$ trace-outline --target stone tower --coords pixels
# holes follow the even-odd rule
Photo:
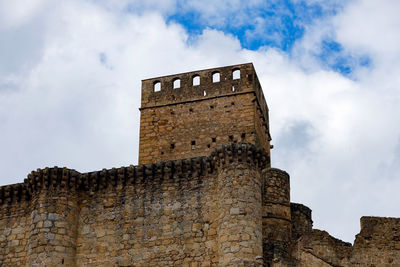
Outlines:
[[[271,138],[269,128],[268,109],[253,63],[243,64],[184,73],[142,80],[142,89],[139,151],[139,164],[146,164],[159,161],[181,159],[208,155],[217,147],[224,144],[245,142],[253,144],[265,150],[269,154]]]

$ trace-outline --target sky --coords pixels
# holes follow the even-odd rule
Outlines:
[[[139,124],[140,88],[142,79],[183,72],[250,62],[254,64],[270,110],[270,127],[272,138],[272,165],[287,171],[291,177],[291,201],[305,204],[313,210],[314,228],[327,230],[331,235],[351,243],[360,229],[359,220],[361,216],[400,217],[400,51],[400,1],[338,0],[228,0],[150,0],[146,1],[132,0],[82,0],[78,1],[22,0],[16,1],[0,0],[0,185],[22,182],[30,171],[49,166],[64,166],[83,172],[137,164]]]

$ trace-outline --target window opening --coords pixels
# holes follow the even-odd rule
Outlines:
[[[197,75],[193,77],[192,82],[193,86],[197,86],[200,85],[200,77],[201,76]]]
[[[230,135],[229,138],[230,141],[233,141],[233,135]]]
[[[213,72],[212,79],[213,83],[220,82],[220,73],[219,72],[215,72],[214,74]]]
[[[240,70],[238,69],[234,70],[233,69],[232,76],[233,80],[238,79],[240,79]]]
[[[180,83],[180,79],[175,79],[173,82],[173,88],[176,89],[181,87]]]
[[[246,134],[244,133],[242,133],[241,136],[242,141],[244,141],[246,136]]]
[[[232,87],[232,91],[234,92],[235,91],[235,87],[233,85]]]
[[[153,84],[153,88],[154,92],[158,92],[161,91],[161,82],[158,81]]]
[[[174,149],[175,148],[175,144],[173,143],[171,143],[170,146],[171,149]]]
[[[207,95],[207,94],[205,90],[203,92],[204,97],[205,96]]]

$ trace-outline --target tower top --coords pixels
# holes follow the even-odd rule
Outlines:
[[[252,63],[242,64],[175,74],[142,80],[141,119],[139,153],[139,165],[156,161],[208,155],[211,149],[217,145],[235,142],[245,142],[259,145],[269,153],[269,144],[270,138],[268,118],[268,108],[256,73]]]

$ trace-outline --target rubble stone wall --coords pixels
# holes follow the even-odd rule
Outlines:
[[[358,267],[365,266],[400,266],[400,218],[367,217],[361,217],[361,232],[357,235],[353,246],[349,243],[344,242],[331,236],[326,231],[314,230],[304,234],[298,239],[293,252],[293,257],[299,260],[298,266],[354,266]]]

